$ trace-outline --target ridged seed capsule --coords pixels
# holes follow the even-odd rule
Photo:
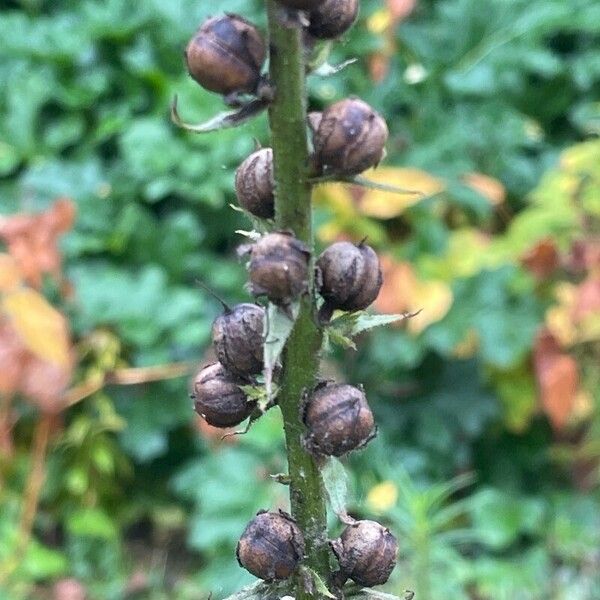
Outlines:
[[[207,423],[215,427],[224,428],[238,425],[251,414],[256,405],[256,401],[250,401],[240,388],[240,385],[248,384],[248,380],[243,380],[228,372],[221,364],[217,362],[203,368],[197,375],[194,382],[194,392],[193,396],[196,412],[205,419]]]
[[[318,386],[306,402],[303,419],[307,429],[304,440],[307,450],[315,455],[334,456],[341,456],[351,451],[365,446],[375,435],[375,429],[374,418],[366,399],[364,392],[359,388],[346,384],[338,384],[328,383]]]
[[[256,27],[239,15],[226,14],[208,19],[199,29],[189,43],[185,52],[187,66],[191,77],[207,90],[224,95],[235,93],[256,93],[266,52],[264,40]]]
[[[304,541],[300,529],[288,514],[281,512],[260,512],[247,526],[238,543],[236,554],[240,565],[258,578],[268,581],[287,579],[293,574],[304,554]]]

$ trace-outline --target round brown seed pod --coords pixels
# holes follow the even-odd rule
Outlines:
[[[253,245],[250,252],[249,276],[251,293],[256,296],[267,296],[274,304],[286,304],[307,291],[308,285],[308,265],[310,254],[307,247],[290,233],[284,232],[275,232],[264,236]]]
[[[185,53],[186,62],[190,76],[207,90],[225,95],[236,93],[254,93],[258,86],[261,68],[265,58],[265,43],[259,31],[254,25],[238,15],[226,14],[211,18],[204,22],[188,44]]]
[[[333,551],[337,558],[343,574],[362,586],[369,587],[384,584],[388,579],[396,563],[398,547],[396,538],[389,530],[378,523],[370,520],[361,520],[347,526],[339,538],[330,543]]]
[[[330,172],[348,176],[358,174],[365,170],[378,164],[384,156],[384,148],[388,135],[388,129],[384,119],[366,103],[358,99],[350,98],[335,103],[327,108],[323,113],[313,138],[315,152],[314,157],[317,167],[323,172]]]
[[[303,419],[307,429],[304,439],[306,448],[315,455],[336,456],[341,456],[355,449],[365,446],[375,435],[375,429],[374,418],[362,389],[346,384],[338,384],[329,383],[318,386],[309,398],[305,406]]]
[[[289,8],[300,10],[310,10],[316,8],[323,0],[276,0],[281,4]]]
[[[298,526],[288,514],[281,512],[259,512],[255,518],[248,524],[238,543],[236,553],[239,564],[257,577],[266,581],[281,580],[286,579],[292,575],[304,554],[304,543],[302,534]]]
[[[263,148],[254,152],[241,163],[236,172],[235,179],[235,188],[239,204],[246,210],[257,217],[265,219],[274,217],[274,188],[273,165],[273,153],[271,148]]]
[[[329,308],[350,311],[361,310],[366,308],[377,298],[383,282],[382,272],[379,263],[378,256],[372,248],[362,242],[357,245],[344,241],[332,244],[321,254],[316,263],[321,275],[320,293]]]
[[[333,39],[338,37],[345,33],[353,24],[358,16],[359,4],[358,0],[324,0],[314,9],[310,13],[308,31],[313,37],[320,39]]]
[[[263,331],[264,315],[264,309],[256,304],[244,303],[235,306],[215,319],[212,329],[212,334],[215,351],[220,362],[228,371],[236,375],[243,377],[260,373],[263,367],[263,351],[264,335]]]
[[[238,425],[248,417],[256,406],[256,402],[250,401],[239,387],[248,382],[228,372],[218,361],[203,368],[196,376],[194,383],[194,392],[193,396],[196,412],[203,417],[212,426],[223,428]]]

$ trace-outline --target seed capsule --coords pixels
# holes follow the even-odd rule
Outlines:
[[[273,166],[273,154],[271,148],[263,148],[253,153],[245,159],[237,169],[235,177],[235,188],[239,204],[251,214],[264,219],[274,217],[274,189]]]
[[[199,29],[189,43],[185,52],[188,70],[192,78],[207,90],[226,95],[237,92],[254,93],[258,86],[261,68],[264,61],[266,52],[263,38],[255,26],[238,15],[227,14],[208,19]]]
[[[384,154],[384,148],[388,135],[388,130],[384,119],[367,104],[359,99],[350,98],[338,102],[328,107],[323,113],[313,138],[315,151],[314,158],[319,170],[350,176],[358,174],[380,162]]]
[[[248,382],[228,372],[221,364],[217,362],[203,368],[197,375],[194,382],[194,392],[195,410],[200,415],[212,426],[224,428],[239,424],[247,418],[256,406],[256,402],[248,400],[247,396],[242,391],[239,386]]]
[[[374,419],[364,393],[361,389],[345,384],[335,384],[329,383],[318,386],[309,399],[306,405],[303,419],[307,429],[305,436],[305,446],[314,455],[341,456],[355,449],[365,446],[375,435]]]
[[[349,311],[366,309],[377,297],[383,282],[382,274],[377,255],[371,247],[363,243],[356,245],[345,241],[332,244],[321,254],[316,263],[321,272],[321,283],[320,292],[329,308]]]
[[[314,9],[310,12],[308,32],[314,37],[320,39],[333,39],[339,37],[351,27],[357,18],[359,6],[358,0],[324,0]]]
[[[281,4],[289,8],[301,10],[310,10],[315,8],[319,5],[322,0],[276,0]]]
[[[264,236],[254,244],[251,250],[251,256],[249,270],[251,293],[256,296],[266,295],[273,302],[277,304],[286,304],[307,291],[308,283],[308,265],[310,254],[307,247],[290,233],[284,232],[276,232]]]
[[[304,554],[304,543],[301,531],[289,515],[281,511],[277,512],[260,512],[247,526],[238,543],[236,553],[239,564],[255,576],[267,581],[287,579],[295,570]]]
[[[338,560],[342,573],[361,586],[370,587],[383,584],[387,581],[396,563],[398,548],[396,537],[388,530],[375,521],[362,520],[350,525],[346,528],[338,539],[331,542],[331,547]]]
[[[235,306],[232,310],[218,317],[213,323],[212,334],[215,351],[220,362],[228,371],[237,376],[244,377],[261,373],[263,366],[263,348],[264,336],[263,331],[264,309],[256,304],[244,303]]]

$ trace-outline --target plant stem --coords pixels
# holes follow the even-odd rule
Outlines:
[[[305,69],[301,28],[283,23],[279,17],[281,7],[273,0],[267,0],[270,42],[270,77],[275,89],[275,98],[269,109],[269,114],[276,186],[276,224],[279,229],[289,229],[313,251],[314,247],[312,224],[311,187],[308,179],[310,172],[306,120]],[[284,421],[290,480],[291,512],[304,534],[306,549],[305,564],[327,581],[330,573],[329,550],[327,545],[325,492],[319,468],[312,456],[305,451],[301,442],[304,428],[301,418],[301,405],[304,393],[313,387],[317,376],[322,333],[315,321],[314,284],[311,277],[309,294],[302,299],[299,316],[287,343],[284,354],[281,388],[278,398]],[[297,600],[318,598],[319,594],[306,589],[302,581],[298,581],[295,596]]]

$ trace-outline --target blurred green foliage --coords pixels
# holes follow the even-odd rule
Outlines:
[[[451,598],[591,600],[600,596],[598,497],[575,488],[569,469],[553,455],[554,437],[548,422],[529,405],[510,404],[519,427],[512,427],[503,402],[506,395],[533,397],[534,384],[529,364],[534,336],[552,299],[522,267],[506,263],[454,275],[443,263],[456,228],[466,226],[502,236],[505,228],[484,196],[463,184],[463,174],[478,171],[502,181],[511,213],[527,208],[529,195],[563,149],[600,132],[600,4],[592,0],[420,0],[410,18],[392,30],[394,49],[385,78],[375,85],[368,70],[370,57],[386,52],[386,41],[377,25],[386,6],[380,0],[362,0],[360,24],[334,50],[333,63],[356,57],[358,61],[334,77],[310,79],[311,104],[315,109],[351,93],[361,96],[385,115],[392,129],[387,164],[416,166],[447,181],[443,201],[456,210],[455,219],[441,219],[436,198],[415,204],[396,220],[371,224],[393,257],[415,263],[423,274],[444,270],[455,301],[445,316],[418,335],[395,329],[365,335],[358,352],[335,352],[347,380],[364,382],[382,428],[371,448],[351,458],[353,512],[369,516],[376,509],[400,536],[401,561],[389,590],[416,589],[416,600]],[[198,1],[26,0],[2,2],[0,23],[0,213],[43,210],[58,196],[69,196],[77,205],[77,223],[62,245],[75,298],[64,308],[79,339],[99,329],[118,341],[118,360],[137,367],[204,358],[219,305],[194,284],[199,278],[232,303],[245,298],[243,266],[235,260],[236,229],[249,227],[241,215],[230,209],[234,169],[253,147],[253,137],[267,143],[264,117],[239,129],[198,136],[181,133],[169,122],[168,107],[175,92],[185,119],[203,121],[222,109],[220,99],[199,89],[185,74],[181,52],[194,29],[211,11],[236,11],[264,25],[261,1],[225,0],[215,5]],[[73,576],[86,585],[92,598],[198,598],[212,590],[219,598],[251,579],[235,563],[233,547],[248,518],[259,508],[285,504],[286,489],[268,476],[285,470],[281,424],[274,410],[234,444],[220,444],[195,428],[185,379],[136,386],[108,387],[66,412],[62,434],[48,457],[47,474],[33,540],[15,575],[0,593],[11,600],[43,597],[54,580]],[[15,431],[16,455],[1,467],[5,485],[0,492],[0,563],[11,554],[29,462],[28,453],[35,413],[23,403]],[[384,508],[369,502],[370,492],[382,482],[391,482],[398,495]],[[480,343],[469,357],[456,356],[455,349],[473,329]],[[315,217],[320,225],[331,217],[321,204]],[[473,470],[476,481],[453,477]]]

